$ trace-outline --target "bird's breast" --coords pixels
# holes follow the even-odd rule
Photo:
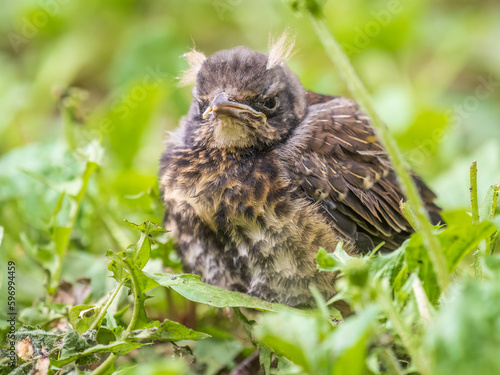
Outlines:
[[[194,272],[200,274],[206,282],[235,290],[242,290],[265,299],[295,305],[309,301],[309,283],[318,278],[319,289],[328,288],[331,280],[323,280],[316,270],[315,255],[319,247],[333,248],[337,241],[336,235],[318,212],[317,206],[298,196],[282,170],[280,158],[273,154],[250,155],[238,157],[227,155],[213,155],[206,152],[190,150],[173,154],[165,162],[161,179],[167,211],[166,228],[171,231],[180,246],[184,263]]]
[[[187,150],[173,155],[169,161],[169,165],[162,177],[162,182],[165,202],[173,201],[178,202],[182,201],[191,207],[213,230],[227,232],[230,225],[240,225],[251,222],[257,226],[270,216],[280,217],[286,215],[290,205],[289,193],[290,187],[282,175],[277,158],[273,154],[253,155],[234,155],[204,150]]]

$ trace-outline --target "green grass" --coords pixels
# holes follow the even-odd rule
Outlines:
[[[496,105],[500,97],[500,56],[490,42],[497,40],[499,19],[496,5],[486,2],[463,8],[452,1],[397,3],[366,1],[239,1],[140,3],[132,1],[38,3],[26,0],[7,4],[2,13],[0,52],[0,257],[2,265],[0,331],[3,345],[0,373],[27,374],[35,367],[62,374],[77,369],[79,373],[226,374],[258,347],[266,372],[286,374],[500,374],[498,355],[500,348],[500,277],[498,196],[500,176],[500,113]],[[376,124],[377,132],[388,148],[409,193],[414,198],[403,168],[405,161],[427,180],[437,193],[447,227],[433,228],[422,215],[415,215],[417,231],[399,250],[387,255],[351,257],[341,249],[318,249],[317,263],[322,272],[342,272],[338,297],[349,301],[356,314],[337,324],[338,313],[312,289],[318,309],[303,311],[203,284],[195,275],[184,275],[167,233],[153,223],[161,224],[163,208],[158,192],[156,172],[164,131],[173,129],[190,104],[190,88],[177,89],[175,78],[186,65],[179,57],[195,43],[205,53],[241,44],[265,51],[269,32],[276,35],[289,26],[297,35],[298,51],[289,63],[307,88],[320,92],[351,96],[388,125]],[[14,281],[19,365],[15,370],[7,366],[8,295]],[[411,199],[405,210],[409,213],[420,213],[419,199]],[[15,280],[8,268],[9,261],[15,263]],[[344,59],[339,43],[351,62]],[[270,23],[262,24],[262,13]],[[42,12],[48,15],[42,26]]]

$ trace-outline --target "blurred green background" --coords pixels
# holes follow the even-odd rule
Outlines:
[[[288,27],[296,37],[296,53],[288,63],[307,89],[334,95],[348,95],[334,67],[326,56],[307,19],[295,16],[285,2],[276,0],[138,1],[17,0],[2,2],[0,16],[0,202],[0,225],[3,229],[1,264],[12,258],[17,262],[19,307],[35,305],[42,299],[46,272],[56,267],[50,253],[54,244],[54,227],[72,228],[62,267],[62,279],[73,282],[80,277],[90,277],[95,301],[105,292],[107,262],[103,256],[108,247],[118,251],[134,241],[134,234],[121,224],[123,220],[161,222],[163,208],[157,195],[156,172],[166,130],[174,129],[189,107],[191,87],[177,88],[177,76],[188,66],[180,56],[194,46],[208,55],[220,49],[243,45],[265,52],[270,34],[276,36]],[[409,163],[434,188],[443,209],[468,207],[469,166],[473,159],[478,161],[480,199],[492,184],[500,181],[500,5],[498,1],[415,1],[331,0],[326,5],[325,12],[330,27],[349,55],[355,68],[371,93],[381,116],[390,127]],[[76,213],[74,202],[67,196],[76,195],[82,186],[82,173],[88,160],[95,160],[101,165],[90,179],[84,199]],[[153,315],[168,308],[158,295],[150,301]],[[168,246],[159,247],[157,257],[167,254],[167,266],[176,267],[175,256],[169,253]]]

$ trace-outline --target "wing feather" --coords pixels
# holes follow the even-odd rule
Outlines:
[[[400,203],[404,198],[395,173],[383,148],[376,137],[368,118],[353,101],[342,97],[334,97],[308,92],[309,107],[307,116],[297,128],[287,143],[281,147],[280,154],[290,179],[298,188],[299,193],[319,203],[333,224],[347,239],[356,242],[360,251],[370,251],[373,246],[382,241],[386,242],[386,250],[395,249],[412,232],[412,228],[400,211]],[[414,177],[431,216],[436,223],[440,220],[439,209],[433,202],[435,195],[418,177]]]

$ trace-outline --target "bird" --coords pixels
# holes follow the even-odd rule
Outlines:
[[[353,100],[340,96],[325,95],[306,90],[297,76],[285,64],[293,49],[293,42],[285,33],[271,45],[267,54],[241,46],[218,51],[208,57],[194,49],[186,55],[190,67],[180,81],[194,84],[190,108],[178,127],[168,138],[159,164],[159,186],[165,206],[164,227],[170,231],[186,271],[199,275],[205,283],[294,307],[313,306],[314,300],[310,288],[313,284],[327,300],[336,295],[337,273],[318,271],[315,258],[320,246],[331,253],[340,242],[348,254],[366,254],[382,243],[381,251],[389,252],[397,249],[414,230],[401,212],[400,204],[405,198],[393,167],[367,116]],[[433,223],[440,223],[440,208],[434,203],[435,195],[414,172],[413,177]]]

